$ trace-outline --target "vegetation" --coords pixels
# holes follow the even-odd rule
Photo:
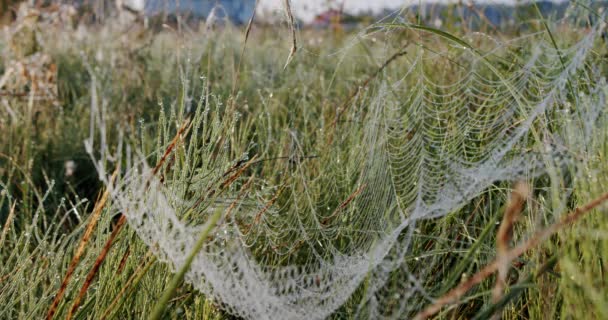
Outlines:
[[[403,177],[395,167],[382,168],[369,137],[386,119],[374,114],[375,105],[395,106],[407,110],[414,90],[434,90],[437,116],[404,137],[420,134],[450,138],[423,150],[436,157],[460,151],[453,137],[462,133],[459,99],[465,92],[422,86],[406,74],[413,65],[434,84],[460,83],[472,69],[494,83],[481,86],[476,106],[492,106],[496,112],[509,111],[513,118],[503,124],[490,125],[490,117],[476,135],[468,161],[479,161],[497,143],[494,137],[510,137],[509,127],[524,123],[534,106],[526,103],[541,102],[550,86],[578,56],[569,50],[592,32],[587,17],[601,15],[574,6],[587,14],[584,19],[555,21],[536,15],[509,30],[484,29],[488,33],[481,36],[454,24],[437,29],[420,24],[414,15],[372,26],[358,33],[299,30],[297,54],[285,65],[293,45],[291,29],[280,26],[255,26],[246,39],[244,27],[227,26],[215,29],[165,26],[161,31],[152,31],[135,22],[124,26],[111,18],[96,26],[75,26],[63,16],[35,12],[11,25],[12,37],[0,40],[0,205],[0,318],[138,319],[151,315],[174,319],[221,319],[234,317],[235,309],[183,280],[186,270],[144,238],[124,204],[137,201],[136,192],[117,197],[121,187],[109,191],[113,178],[131,192],[125,178],[137,167],[144,178],[144,166],[133,165],[141,153],[157,182],[184,202],[168,197],[178,215],[188,226],[199,226],[211,220],[184,265],[197,264],[196,255],[221,244],[221,235],[207,236],[221,215],[220,223],[231,223],[258,262],[270,268],[290,265],[309,266],[308,262],[341,252],[366,251],[382,238],[376,236],[401,221],[394,208],[413,199],[418,173]],[[606,101],[594,102],[593,97],[608,94],[605,77],[608,66],[606,42],[598,35],[580,70],[568,74],[567,82],[555,105],[536,119],[514,153],[543,149],[550,139],[555,147],[563,143],[559,162],[546,156],[546,169],[499,178],[466,203],[437,218],[419,219],[397,237],[409,239],[402,265],[383,283],[383,313],[409,319],[444,295],[504,253],[496,245],[512,247],[608,191],[608,131],[603,127]],[[443,319],[487,318],[496,313],[507,319],[608,318],[608,236],[608,216],[599,208],[579,216],[540,244],[507,262],[507,273],[490,277],[435,315]],[[545,41],[560,59],[545,62],[535,85],[521,89],[512,76],[535,55],[535,43],[527,38]],[[374,278],[371,270],[348,300],[333,312],[331,318],[372,317],[372,306],[363,302]],[[389,202],[384,188],[359,177],[370,172],[406,186]],[[512,203],[518,194],[511,189],[513,180],[524,180],[532,191],[519,207]],[[390,150],[388,155],[416,163],[416,155]],[[388,149],[402,150],[407,141],[389,137]],[[507,240],[500,238],[499,223],[511,209],[514,221],[502,223]],[[492,290],[503,276],[506,292],[493,297]],[[368,207],[379,208],[376,216],[358,217]],[[525,102],[514,108],[504,97],[519,97]],[[450,167],[437,167],[432,173],[440,177]],[[156,182],[145,181],[144,195]],[[391,247],[389,255],[404,253]],[[386,124],[388,134],[397,131]],[[419,281],[412,286],[411,274]]]

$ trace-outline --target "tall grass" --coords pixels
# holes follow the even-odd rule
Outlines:
[[[158,261],[130,226],[114,233],[118,219],[111,199],[96,211],[105,191],[83,142],[92,134],[99,143],[101,128],[90,125],[102,119],[105,126],[108,150],[93,149],[93,153],[121,173],[129,159],[112,159],[118,140],[140,151],[185,197],[208,196],[213,188],[225,188],[243,197],[241,207],[263,198],[268,207],[284,208],[314,201],[326,225],[361,221],[341,211],[368,186],[356,186],[353,169],[362,153],[358,146],[364,134],[365,107],[384,89],[383,83],[398,80],[421,49],[440,53],[455,62],[451,66],[426,60],[424,68],[437,82],[448,83],[458,78],[458,53],[451,47],[454,43],[482,51],[489,41],[464,35],[455,27],[442,33],[424,26],[399,30],[404,24],[383,24],[381,33],[371,28],[363,38],[341,37],[322,31],[304,31],[299,34],[302,47],[283,64],[295,40],[290,29],[254,27],[244,53],[241,29],[229,26],[216,31],[196,30],[180,34],[168,28],[157,33],[141,29],[124,30],[109,23],[94,30],[45,25],[40,28],[41,54],[48,55],[56,66],[57,99],[36,100],[29,88],[0,88],[0,242],[0,319],[44,318],[53,307],[53,318],[96,319],[139,319],[153,314],[159,318],[218,319],[231,317],[224,306],[182,282],[184,269],[176,276],[170,265]],[[492,298],[493,278],[484,281],[452,306],[440,310],[438,318],[469,318],[498,312],[503,318],[608,318],[608,286],[604,258],[608,253],[608,217],[599,209],[515,260],[505,282],[508,289],[500,305]],[[415,270],[422,260],[427,266],[420,284],[432,298],[444,295],[496,257],[496,232],[511,191],[509,183],[497,183],[460,209],[440,219],[429,220],[415,226],[407,265]],[[576,206],[582,205],[608,190],[608,133],[603,129],[586,138],[557,111],[539,126],[553,126],[586,153],[585,161],[576,161],[531,181],[534,192],[513,231],[514,242],[522,240],[543,225],[550,224]],[[268,213],[262,208],[255,217],[240,222],[261,243],[251,251],[273,266],[303,263],[312,253],[297,247],[297,234],[283,233],[281,240],[265,234],[258,220]],[[584,32],[563,24],[550,35],[554,45],[566,47],[580,38]],[[189,141],[174,140],[185,122],[198,117],[212,125],[191,128],[197,144],[189,149]],[[366,283],[331,317],[348,318],[356,316]],[[191,187],[185,177],[194,177],[196,172],[216,174],[209,162],[222,169],[214,185]],[[605,43],[597,42],[590,61],[600,70],[607,70]],[[204,222],[205,213],[223,205],[210,201],[192,213],[192,224]],[[411,318],[430,301],[421,294],[402,316]],[[402,277],[396,274],[387,287],[397,298],[404,293]],[[353,232],[335,236],[341,246],[366,238]],[[7,39],[1,39],[0,48],[6,48],[0,69],[6,71],[12,61]],[[280,259],[263,251],[278,241],[277,252],[295,252]],[[508,73],[512,64],[492,65],[498,74]],[[524,59],[531,48],[522,45],[514,56]],[[516,36],[514,31],[491,35],[506,39]],[[399,101],[405,96],[398,92],[389,93],[391,101]],[[542,144],[541,137],[530,137],[529,146]],[[202,109],[212,105],[215,115],[205,115]],[[75,171],[68,173],[68,162],[76,164]],[[540,24],[529,33],[546,31]],[[586,108],[583,99],[575,108]],[[92,105],[102,112],[92,114]],[[423,31],[435,36],[422,38]],[[215,194],[208,198],[221,201]]]

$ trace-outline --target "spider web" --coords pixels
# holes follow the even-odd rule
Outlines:
[[[181,145],[185,160],[162,168],[167,171],[162,177],[149,167],[144,156],[134,155],[124,176],[115,183],[110,183],[102,161],[97,161],[97,169],[113,197],[115,209],[127,215],[129,224],[160,259],[176,269],[183,265],[195,244],[207,218],[219,209],[226,214],[195,259],[185,279],[197,289],[220,302],[229,313],[249,319],[321,319],[329,317],[348,302],[356,299],[356,316],[365,318],[400,317],[420,308],[420,299],[430,299],[422,284],[437,262],[423,259],[413,264],[409,250],[417,222],[442,217],[460,208],[495,183],[541,175],[547,165],[566,161],[559,136],[552,133],[546,115],[557,111],[573,119],[583,119],[589,135],[594,131],[594,121],[605,106],[604,93],[605,81],[600,80],[589,60],[589,53],[602,30],[599,23],[573,46],[558,51],[539,34],[497,45],[485,55],[466,48],[448,47],[445,54],[434,54],[420,48],[396,82],[384,80],[373,94],[359,96],[351,107],[348,120],[338,125],[329,153],[319,155],[318,161],[328,165],[311,174],[301,163],[305,140],[296,132],[291,132],[289,175],[285,184],[247,189],[247,179],[228,187],[226,182],[242,167],[255,161],[244,156],[240,164],[231,166],[222,137],[238,129],[239,116],[230,113],[209,95],[193,115],[190,138]],[[449,70],[458,81],[450,83],[426,71],[429,60],[456,67]],[[572,105],[587,105],[576,112],[561,112]],[[92,155],[93,137],[86,143]],[[99,116],[92,122],[104,128]]]

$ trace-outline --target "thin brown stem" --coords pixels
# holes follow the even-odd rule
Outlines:
[[[71,261],[68,270],[54,299],[50,307],[46,317],[47,320],[52,320],[67,288],[69,282],[83,254],[91,236],[96,226],[100,216],[107,202],[110,192],[108,188],[103,194],[100,200],[96,204],[87,227],[74,256]],[[117,175],[118,171],[117,169],[112,176],[111,183],[113,182]]]
[[[398,58],[407,54],[406,48],[409,46],[409,41],[400,51],[394,54],[390,57],[373,73],[365,80],[361,83],[352,91],[344,102],[338,107],[336,116],[331,125],[335,127],[340,118],[343,114],[348,108],[351,104],[352,100],[357,96],[360,91],[368,86],[370,82],[376,78],[384,69]]]
[[[497,233],[496,246],[497,244],[497,260],[499,263],[498,273],[494,289],[493,290],[493,301],[495,302],[499,301],[502,297],[506,284],[507,275],[512,261],[508,258],[509,244],[512,238],[514,225],[520,217],[525,203],[530,193],[530,189],[528,185],[522,182],[516,183],[516,185],[511,195],[504,214],[502,222]]]
[[[237,85],[239,80],[242,63],[246,49],[246,45],[248,41],[255,17],[259,1],[260,0],[255,0],[253,12],[248,22],[245,33],[245,37],[238,64],[233,81],[232,91],[232,97],[234,97],[236,92]]]
[[[334,218],[345,208],[365,189],[366,185],[367,184],[364,184],[358,188],[343,202],[336,208],[332,214],[321,221],[321,225],[326,225],[328,222]]]
[[[117,223],[115,228],[106,242],[102,250],[98,256],[93,266],[89,272],[84,283],[69,312],[66,319],[69,320],[73,317],[92,282],[98,271],[105,259],[112,245],[114,240],[120,231],[126,220],[126,216],[123,214]]]
[[[504,256],[511,260],[515,259],[536,246],[553,234],[565,227],[573,223],[589,212],[607,201],[608,201],[608,192],[569,213],[559,221],[535,233],[528,239],[512,249]],[[498,270],[500,263],[497,259],[490,263],[470,278],[445,294],[429,306],[416,315],[414,319],[426,319],[434,315],[438,312],[446,305],[455,303],[467,292],[473,287],[478,284]]]
[[[142,260],[133,274],[129,278],[126,283],[121,289],[110,304],[106,309],[100,319],[106,319],[114,309],[119,303],[120,299],[127,291],[127,290],[131,289],[132,285],[136,285],[143,276],[149,269],[152,265],[155,260],[155,257],[148,261],[148,258],[152,257],[152,251],[148,249],[148,251]]]

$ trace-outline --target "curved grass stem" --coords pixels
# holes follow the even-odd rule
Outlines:
[[[192,251],[186,260],[184,264],[173,277],[152,312],[149,318],[151,320],[157,320],[161,318],[166,307],[170,300],[173,296],[178,286],[182,283],[186,273],[189,269],[195,257],[201,250],[209,234],[217,224],[221,216],[221,211],[217,211],[213,216],[211,216],[207,224],[203,229],[201,234]]]

